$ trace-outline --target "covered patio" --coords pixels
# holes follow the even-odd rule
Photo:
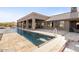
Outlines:
[[[70,13],[65,13],[57,15],[55,15],[48,19],[47,21],[53,22],[53,28],[55,28],[59,30],[64,30],[72,32],[79,32],[79,13],[77,12],[72,12],[74,13],[68,12]]]
[[[64,13],[56,15],[51,16],[41,15],[43,14],[33,12],[25,16],[18,20],[17,21],[17,27],[20,27],[26,29],[34,29],[32,30],[37,29],[51,29],[55,28],[59,30],[64,30],[70,32],[68,31],[73,32],[79,32],[79,12],[78,12],[76,7],[72,7],[71,10],[71,12]]]
[[[27,15],[26,16],[22,18],[17,21],[17,26],[22,28],[31,29],[32,29],[45,28],[47,25],[45,19],[46,21],[49,17],[44,15],[33,12],[31,14]]]

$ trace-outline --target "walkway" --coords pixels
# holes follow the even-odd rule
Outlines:
[[[38,31],[48,32],[57,34],[64,35],[66,39],[66,40],[70,40],[70,41],[64,51],[65,52],[79,52],[79,33],[69,32],[68,32],[61,30],[57,30],[56,32],[52,29],[53,30],[45,29],[38,29]]]
[[[36,46],[29,41],[28,42],[28,38],[27,40],[23,37],[16,33],[6,33],[8,34],[3,34],[3,36],[0,42],[0,51],[5,52],[14,52],[12,51],[17,52],[28,51],[26,52],[32,51],[32,50],[37,48],[37,46]]]

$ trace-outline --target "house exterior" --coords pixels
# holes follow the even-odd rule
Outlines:
[[[74,32],[74,31],[78,32],[79,30],[79,12],[77,11],[77,7],[71,7],[71,11],[67,13],[57,14],[59,15],[48,16],[37,13],[33,12],[29,14],[18,20],[17,21],[17,27],[19,27],[27,29],[34,29],[32,30],[36,29],[40,29],[39,28],[41,29],[46,28],[47,29],[48,27],[48,29],[52,28],[56,28],[60,30],[62,30]]]
[[[47,21],[46,21],[49,17],[45,15],[44,15],[37,13],[33,12],[29,14],[18,20],[17,21],[17,26],[22,28],[33,29],[33,30],[36,29],[41,28],[45,28],[47,26],[45,25]]]

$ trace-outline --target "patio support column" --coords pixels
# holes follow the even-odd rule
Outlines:
[[[17,22],[17,27],[20,27],[19,22]]]
[[[64,30],[69,31],[70,26],[70,22],[68,21],[64,21]]]
[[[46,21],[44,25],[45,27],[43,28],[47,28],[47,23]]]
[[[23,22],[23,29],[24,27],[24,20]]]
[[[19,26],[20,24],[20,29],[22,27],[22,23],[20,21]]]
[[[21,29],[22,27],[22,21],[21,23]]]
[[[17,22],[17,27],[19,27],[19,22]]]
[[[32,18],[32,29],[34,30],[36,27],[35,18]]]
[[[48,21],[47,24],[47,29],[51,28],[50,27],[50,21]]]
[[[22,27],[22,23],[20,21],[19,26],[20,24],[20,29]]]
[[[17,26],[20,27],[20,22],[19,23],[18,21]]]
[[[52,22],[50,22],[50,28],[52,28]]]
[[[22,23],[21,27],[23,28],[23,20]]]
[[[20,27],[19,23],[21,22],[18,22],[17,25],[17,27]]]
[[[26,22],[26,27],[28,30],[28,24],[29,24],[27,19]]]

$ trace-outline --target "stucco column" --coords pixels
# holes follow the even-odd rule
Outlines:
[[[17,22],[17,27],[19,27],[19,22]]]
[[[52,28],[52,22],[50,20],[50,28]]]
[[[20,21],[19,25],[20,29],[22,25]]]
[[[44,28],[47,28],[47,22],[44,23]]]
[[[21,29],[21,22],[19,22],[19,26]]]
[[[64,30],[69,31],[70,26],[70,22],[68,21],[64,21]]]
[[[23,29],[23,23],[22,21],[21,26]]]
[[[19,27],[19,22],[17,22],[17,27]]]
[[[32,18],[32,29],[34,30],[36,26],[35,19],[36,18]]]
[[[28,30],[28,24],[29,24],[27,19],[26,22],[26,27]]]

